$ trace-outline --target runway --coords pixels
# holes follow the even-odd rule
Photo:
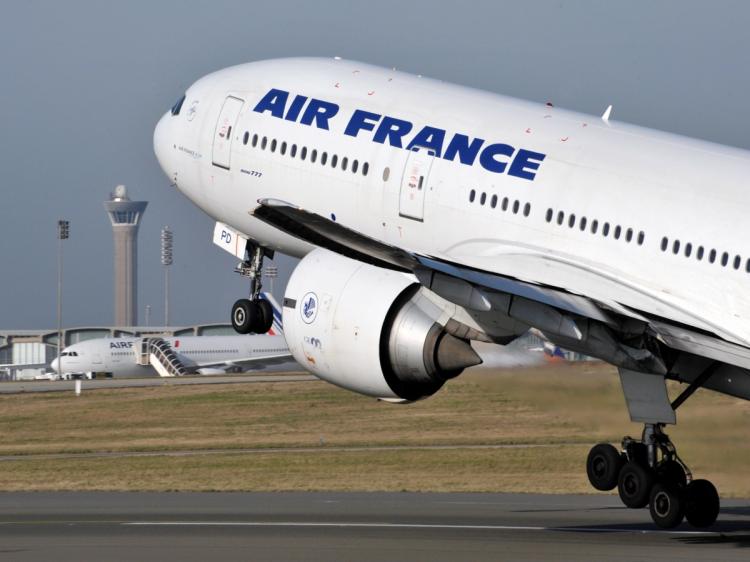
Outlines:
[[[82,380],[82,391],[102,389],[127,388],[178,385],[223,384],[258,382],[286,382],[319,381],[317,377],[298,370],[292,371],[266,371],[246,374],[224,375],[195,375],[180,377],[169,377],[104,379]],[[0,394],[13,394],[43,392],[53,392],[74,391],[75,381],[34,381],[16,381],[0,383]]]
[[[612,496],[567,496],[488,494],[326,493],[0,493],[0,557],[5,560],[272,560],[619,560],[746,560],[750,541],[750,500],[725,501],[718,525],[710,532],[699,532],[685,525],[673,531],[656,530],[645,510],[627,510]]]

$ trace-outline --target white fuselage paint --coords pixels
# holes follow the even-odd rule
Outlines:
[[[153,143],[162,167],[177,187],[206,213],[269,247],[300,257],[312,247],[251,217],[259,199],[280,199],[329,218],[357,231],[408,250],[532,282],[563,288],[605,302],[614,302],[712,332],[731,341],[750,345],[749,257],[750,201],[746,195],[750,166],[750,152],[572,112],[354,62],[322,59],[282,59],[247,64],[212,73],[189,88],[179,116],[165,115],[157,126]],[[361,130],[355,138],[343,132],[356,109],[410,121],[415,126],[407,141],[425,125],[463,134],[545,154],[533,181],[487,170],[476,162],[471,166],[435,157],[425,186],[422,222],[399,214],[401,186],[409,151],[373,141],[373,131]],[[288,105],[297,94],[337,104],[340,109],[327,130],[252,110],[273,87],[290,93]],[[228,96],[244,100],[229,141],[230,169],[213,165],[214,140],[220,112]],[[330,167],[331,155],[370,165],[368,175]],[[243,143],[244,132],[268,138],[266,150]],[[311,164],[309,151],[316,149],[319,161]],[[305,162],[298,156],[302,146],[309,152]],[[328,154],[328,165],[320,165],[320,153]],[[288,155],[292,144],[297,145],[297,157]],[[288,144],[285,156],[279,152],[282,141]],[[491,208],[492,195],[498,195],[497,208]],[[564,212],[563,225],[557,225],[558,212]],[[522,209],[528,202],[531,212],[525,217]],[[667,252],[661,249],[663,237],[668,240]],[[269,149],[273,138],[278,145],[274,153]],[[514,202],[519,200],[519,212],[513,213]],[[217,148],[223,159],[227,146]],[[695,257],[702,246],[703,260]],[[610,234],[602,235],[607,222]],[[508,210],[501,210],[507,196]]]
[[[162,338],[169,344],[185,367],[194,372],[203,365],[211,365],[217,370],[227,370],[244,361],[288,355],[289,351],[283,335],[246,335],[242,336],[196,336],[168,337]],[[128,337],[126,338],[102,338],[84,341],[64,348],[61,360],[63,373],[107,373],[117,378],[160,376],[152,365],[141,365],[137,363],[142,338]],[[52,363],[52,371],[58,371],[57,358]]]

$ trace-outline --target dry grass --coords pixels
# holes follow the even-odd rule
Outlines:
[[[641,427],[629,422],[615,371],[601,364],[580,364],[495,373],[475,371],[452,381],[432,399],[406,406],[396,406],[361,397],[323,383],[259,383],[218,386],[179,386],[85,392],[79,399],[67,393],[0,396],[0,454],[32,455],[37,453],[291,447],[318,447],[317,452],[226,454],[179,457],[148,457],[45,459],[31,457],[1,463],[3,477],[0,489],[217,490],[409,490],[590,492],[582,466],[590,445],[598,441],[618,441],[625,434],[638,435]],[[670,432],[684,458],[699,475],[713,478],[723,495],[750,496],[750,483],[744,474],[750,458],[750,448],[745,439],[750,403],[700,391],[680,411],[680,424]],[[329,446],[508,444],[513,443],[570,444],[554,448],[363,451],[329,451]]]

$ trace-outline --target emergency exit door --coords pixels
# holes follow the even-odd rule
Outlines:
[[[424,211],[425,195],[427,190],[429,173],[434,159],[434,152],[425,148],[415,148],[408,153],[400,190],[399,205],[399,212],[400,216],[420,221],[424,220]]]
[[[230,169],[232,141],[235,135],[234,129],[240,112],[244,102],[243,100],[229,95],[225,100],[218,118],[214,136],[212,157],[214,165],[228,170]]]

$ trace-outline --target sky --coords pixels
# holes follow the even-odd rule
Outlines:
[[[746,63],[750,47],[750,3],[742,1],[518,1],[456,2],[369,0],[259,1],[58,1],[10,0],[3,3],[0,36],[0,329],[44,329],[56,326],[57,218],[70,220],[71,238],[64,243],[63,323],[67,326],[108,325],[113,321],[112,232],[102,204],[117,184],[127,185],[131,199],[149,201],[139,233],[139,321],[145,323],[145,305],[151,305],[151,324],[163,323],[163,269],[160,264],[159,231],[166,224],[174,231],[174,264],[171,270],[171,317],[173,325],[228,321],[231,303],[247,294],[247,283],[232,271],[237,260],[211,244],[212,221],[171,187],[158,166],[151,145],[156,122],[194,80],[217,69],[254,60],[291,56],[337,56],[362,61],[597,115],[613,103],[613,119],[750,149],[750,74]],[[278,255],[274,261],[281,272],[274,291],[279,298],[296,260]]]

